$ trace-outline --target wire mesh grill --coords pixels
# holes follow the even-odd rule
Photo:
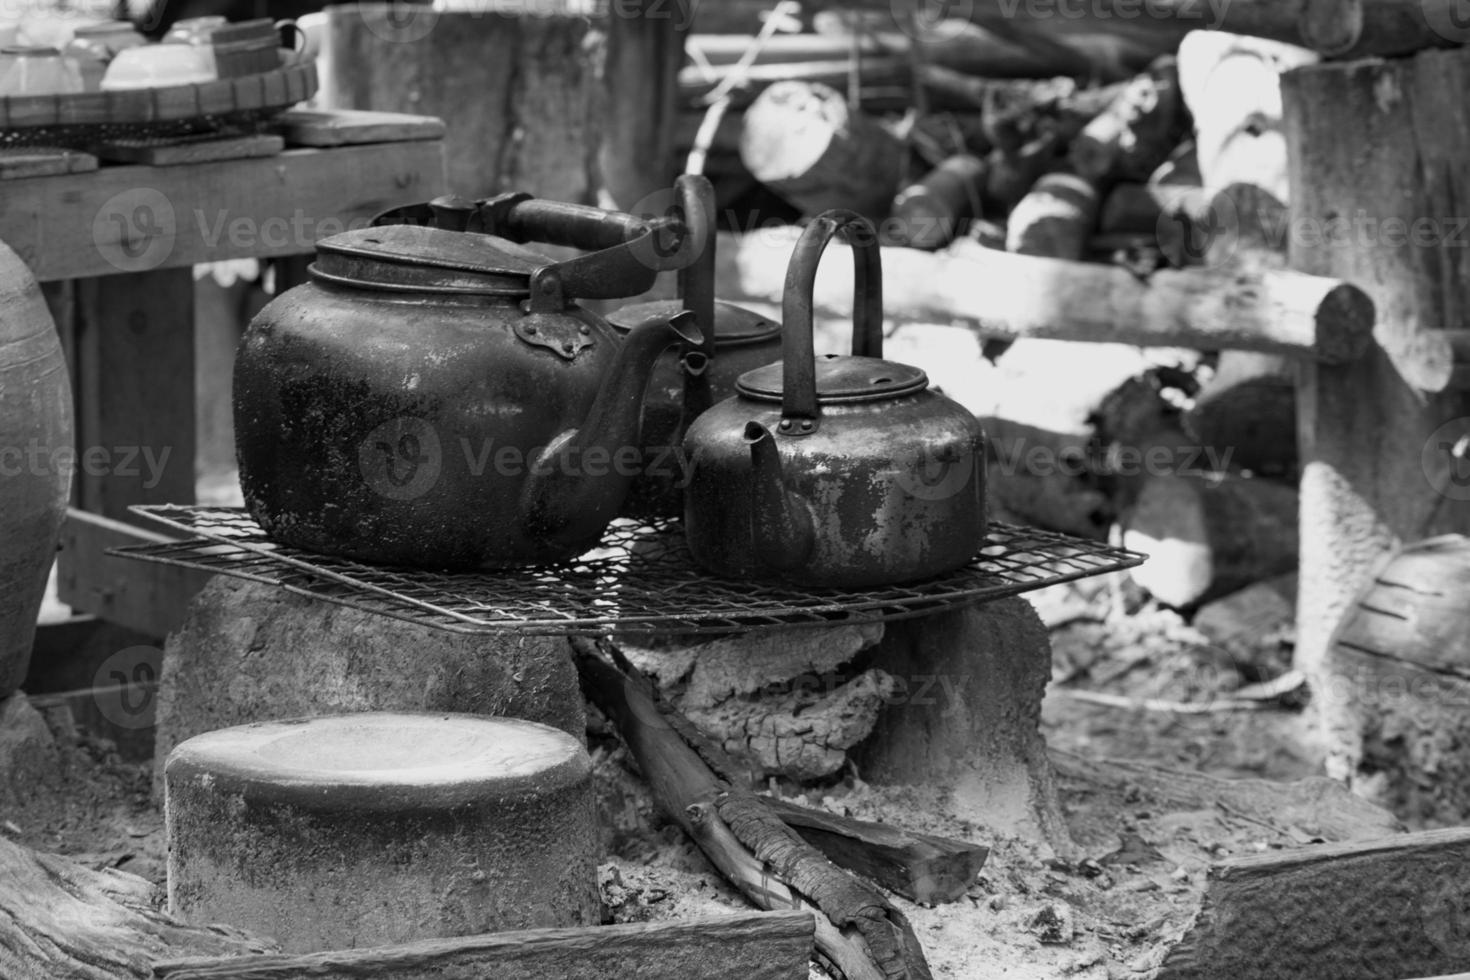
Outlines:
[[[280,586],[294,592],[453,632],[562,635],[618,633],[699,634],[902,619],[1022,593],[1050,585],[1137,566],[1145,555],[1061,534],[1005,524],[992,524],[985,546],[970,563],[955,572],[914,583],[859,590],[811,589],[777,583],[720,579],[694,565],[677,521],[614,522],[597,549],[564,564],[506,571],[449,573],[379,566],[308,552],[271,541],[245,509],[155,505],[131,510],[195,537],[182,541],[113,548],[110,554],[213,572]]]

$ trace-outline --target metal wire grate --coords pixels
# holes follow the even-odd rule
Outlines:
[[[993,523],[985,548],[970,563],[955,572],[916,583],[863,590],[808,589],[775,583],[727,580],[708,575],[692,562],[677,521],[613,523],[598,549],[561,565],[496,572],[449,573],[378,566],[307,552],[271,541],[244,509],[155,505],[132,507],[134,512],[196,537],[187,540],[116,548],[109,554],[233,575],[368,611],[455,632],[559,635],[622,633],[694,634],[906,618],[1029,591],[1057,583],[1137,566],[1145,555],[1062,534]]]

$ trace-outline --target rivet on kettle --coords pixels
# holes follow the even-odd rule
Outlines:
[[[800,425],[800,429],[805,432],[813,431],[814,423],[810,420],[803,420]]]
[[[529,335],[533,335],[537,334],[538,330],[535,325],[527,325],[525,328],[525,332]]]
[[[590,328],[587,324],[582,324],[579,328],[579,333],[585,336],[590,334]]]
[[[575,348],[573,341],[562,341],[561,348],[564,352],[569,354],[573,352]]]
[[[782,419],[779,425],[779,429],[782,431],[789,431],[792,426],[791,420],[787,419]]]

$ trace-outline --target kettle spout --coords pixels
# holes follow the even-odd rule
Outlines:
[[[810,515],[804,506],[787,491],[775,438],[768,428],[752,420],[745,426],[744,439],[750,449],[752,469],[752,488],[751,529],[756,552],[765,564],[775,569],[790,569],[806,561],[814,546],[815,533]]]
[[[632,327],[581,425],[558,436],[540,455],[523,490],[521,512],[540,532],[560,541],[594,541],[617,514],[638,467],[626,464],[630,452],[641,452],[639,438],[644,396],[658,359],[671,345],[698,348],[704,340],[692,313],[684,312],[672,316],[652,314]]]

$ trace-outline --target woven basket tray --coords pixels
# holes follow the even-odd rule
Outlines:
[[[105,92],[0,97],[0,147],[45,146],[81,149],[101,141],[248,130],[277,112],[312,96],[319,87],[315,61],[283,48],[280,67],[269,72],[166,87]]]

